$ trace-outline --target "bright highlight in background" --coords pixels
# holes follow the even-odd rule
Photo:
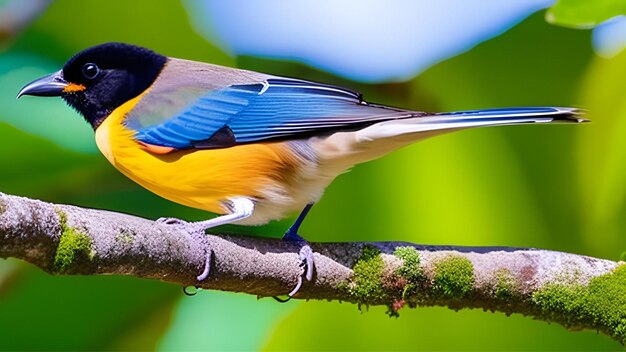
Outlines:
[[[363,0],[341,1],[324,0],[314,1],[292,1],[270,0],[261,2],[245,1],[208,1],[188,0],[186,4],[192,23],[199,32],[234,55],[252,55],[296,60],[354,80],[372,82],[406,80],[425,70],[432,65],[470,49],[476,45],[501,33],[533,13],[550,5],[554,0],[512,0],[502,1],[480,0],[471,1],[457,0],[423,1],[406,0],[384,1]]]
[[[618,16],[599,25],[593,31],[593,42],[594,50],[600,55],[604,57],[612,57],[618,54],[626,45],[626,16]]]

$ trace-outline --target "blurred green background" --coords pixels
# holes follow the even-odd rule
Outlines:
[[[591,32],[547,24],[544,10],[534,14],[509,30],[461,54],[433,66],[410,81],[375,84],[353,82],[296,62],[246,56],[230,56],[192,29],[185,7],[177,1],[61,1],[40,7],[41,13],[15,32],[0,29],[0,191],[49,201],[125,212],[154,219],[164,216],[203,220],[208,214],[173,204],[147,192],[121,175],[97,152],[90,127],[59,99],[14,99],[21,86],[33,79],[59,69],[67,58],[83,48],[108,41],[123,41],[145,46],[167,55],[337,84],[363,91],[367,100],[420,110],[443,111],[493,107],[535,105],[578,106],[587,108],[593,123],[584,125],[521,126],[464,131],[431,139],[401,150],[379,160],[362,165],[337,179],[308,217],[300,233],[312,241],[398,240],[432,244],[538,247],[617,260],[626,248],[626,186],[626,51],[611,58],[596,57],[591,48]],[[442,308],[402,309],[400,319],[389,318],[379,306],[360,312],[355,305],[315,301],[282,303],[240,294],[204,291],[187,298],[177,285],[125,277],[68,277],[48,275],[30,265],[11,259],[0,261],[0,350],[507,350],[620,350],[619,344],[593,331],[575,332],[526,317],[470,310],[454,311]],[[293,218],[258,228],[228,227],[228,231],[280,236]]]

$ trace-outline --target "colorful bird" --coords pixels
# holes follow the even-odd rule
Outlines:
[[[582,122],[581,111],[575,108],[539,107],[494,109],[441,113],[418,112],[365,102],[359,93],[340,87],[163,56],[148,49],[123,43],[106,43],[79,52],[66,63],[62,70],[29,83],[17,95],[59,96],[79,112],[94,129],[97,145],[106,158],[126,176],[158,195],[174,202],[219,214],[216,218],[198,222],[187,222],[177,219],[160,219],[161,223],[194,233],[223,224],[255,225],[282,218],[301,210],[300,215],[283,238],[301,244],[300,258],[306,280],[312,279],[314,265],[312,248],[296,233],[304,217],[334,178],[354,165],[380,157],[398,148],[435,135],[473,127],[535,123]],[[208,267],[198,280],[208,276]],[[294,296],[299,285],[288,296]]]

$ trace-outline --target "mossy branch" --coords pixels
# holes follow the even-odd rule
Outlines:
[[[313,281],[304,283],[296,298],[338,300],[353,302],[359,305],[386,305],[393,316],[400,308],[433,305],[447,306],[454,309],[476,308],[528,315],[546,321],[556,322],[572,329],[594,329],[609,335],[622,343],[626,342],[626,266],[612,261],[546,250],[484,247],[426,246],[395,242],[311,243],[315,253],[316,269]],[[196,285],[204,288],[247,293],[262,296],[275,296],[284,294],[292,288],[300,275],[298,247],[276,239],[211,234],[204,236],[192,236],[149,220],[123,214],[64,205],[56,205],[0,193],[0,257],[16,257],[32,263],[52,274],[116,274],[158,279],[186,286]],[[211,272],[207,279],[197,283],[196,276],[204,270],[209,247],[212,252]]]

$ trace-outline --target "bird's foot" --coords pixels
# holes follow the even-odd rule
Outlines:
[[[196,278],[198,282],[205,280],[209,275],[211,267],[212,251],[205,235],[205,230],[202,226],[198,226],[197,223],[188,222],[177,218],[160,218],[155,221],[158,225],[171,227],[186,234],[186,235],[191,237],[193,240],[204,244],[205,250],[205,259],[203,271]],[[187,292],[186,288],[182,288],[185,294],[192,295]]]
[[[181,219],[175,218],[165,217],[161,217],[155,221],[157,224],[164,225],[180,227],[186,226],[191,224],[191,223]]]
[[[307,241],[295,232],[290,230],[284,235],[283,240],[298,246],[300,246],[299,257],[300,262],[299,265],[303,270],[302,272],[298,277],[297,283],[293,290],[287,294],[288,298],[284,299],[277,297],[273,297],[278,301],[283,303],[288,301],[297,294],[301,287],[303,282],[303,277],[308,281],[312,281],[315,266],[313,250]]]
[[[176,218],[162,217],[155,221],[158,225],[170,226],[184,232],[191,234],[204,234],[206,229],[197,222],[190,222],[180,219]]]

